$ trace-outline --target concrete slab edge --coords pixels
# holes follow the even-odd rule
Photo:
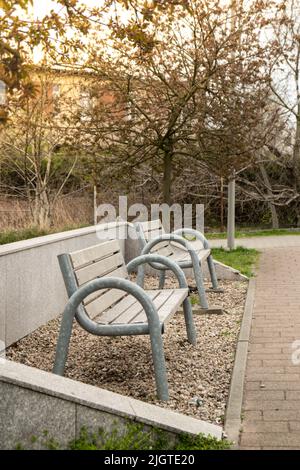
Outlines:
[[[100,410],[114,415],[122,417],[176,434],[184,433],[195,435],[202,433],[208,435],[221,439],[223,434],[222,427],[182,414],[154,405],[150,404],[106,390],[47,372],[8,360],[0,360],[0,381],[40,393],[60,398],[64,400],[96,410]]]
[[[249,282],[244,310],[239,337],[237,342],[237,346],[229,394],[225,416],[225,423],[224,427],[227,438],[234,443],[232,448],[237,449],[239,444],[239,439],[242,423],[241,419],[243,398],[244,384],[250,335],[255,293],[255,287],[256,283],[255,278],[251,278]]]
[[[5,244],[0,246],[0,256],[5,256],[9,254],[32,249],[37,248],[44,245],[48,245],[52,243],[61,242],[61,241],[86,235],[94,233],[97,234],[97,231],[106,231],[113,228],[125,226],[127,231],[128,222],[120,221],[116,221],[118,222],[113,222],[95,225],[90,226],[77,229],[70,230],[62,232],[53,233],[48,235],[41,236]],[[99,243],[104,240],[99,237]]]
[[[217,273],[217,277],[223,278],[222,273],[219,273],[219,271],[226,271],[231,274],[231,279],[239,281],[247,281],[250,279],[245,275],[243,274],[238,270],[232,267],[214,259],[214,263],[216,268]]]

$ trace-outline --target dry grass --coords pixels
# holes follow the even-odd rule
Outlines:
[[[87,196],[75,197],[68,196],[60,200],[55,208],[53,226],[58,229],[65,227],[88,224],[92,223],[93,217],[93,207],[91,199]],[[21,199],[5,197],[0,198],[0,231],[6,231],[24,229],[32,227],[32,219],[28,203]]]

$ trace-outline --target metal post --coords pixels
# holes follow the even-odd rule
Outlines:
[[[233,174],[229,179],[228,186],[228,204],[227,227],[227,246],[229,250],[233,250],[235,247],[235,178]]]
[[[166,272],[167,271],[164,270],[160,271],[159,282],[159,289],[164,289],[165,282]]]
[[[93,190],[93,201],[94,217],[94,225],[97,225],[98,220],[97,215],[97,187],[98,186],[94,185]]]

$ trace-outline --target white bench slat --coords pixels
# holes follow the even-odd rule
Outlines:
[[[124,265],[124,260],[122,255],[120,252],[113,255],[95,262],[75,271],[75,275],[79,286],[89,281],[99,277],[102,277],[107,274]]]
[[[153,299],[153,302],[157,310],[158,311],[168,300],[171,296],[172,294],[172,290],[167,289],[163,289],[165,290],[160,290],[158,295]],[[143,309],[142,309],[138,315],[132,318],[133,319],[129,322],[132,323],[143,323],[147,322],[147,318],[145,313]],[[146,291],[149,296],[148,292],[150,291]]]
[[[174,249],[174,250],[173,254],[169,256],[170,259],[176,262],[185,261],[191,261],[190,255],[187,251],[178,249]],[[204,261],[209,255],[210,253],[210,249],[206,250],[202,249],[203,250],[197,250],[196,252],[200,261]]]
[[[165,233],[163,228],[162,226],[158,229],[154,229],[146,231],[145,231],[148,237],[149,238],[153,239],[158,237]]]
[[[101,278],[113,277],[117,277],[128,278],[128,274],[126,269],[125,266],[123,266],[119,268],[107,274],[108,275],[101,276]],[[106,288],[100,291],[97,291],[91,294],[84,299],[83,304],[86,305],[90,304],[92,301],[98,298],[103,295],[106,291],[110,290]]]
[[[183,288],[179,289],[173,290],[172,295],[168,300],[168,302],[163,305],[162,306],[159,310],[158,313],[160,320],[163,323],[167,323],[178,310],[184,300],[188,295],[188,289],[186,289]]]
[[[129,323],[133,324],[142,323],[147,323],[147,319],[146,315],[138,301],[132,295],[127,295],[125,298],[121,299],[118,303],[95,319],[102,324],[118,324]],[[179,289],[170,289],[145,291],[153,301],[155,306],[156,306],[161,323],[165,323],[175,314],[185,298],[188,296],[188,289],[183,288]]]
[[[76,251],[70,254],[72,260],[73,266],[75,270],[88,264],[90,264],[97,260],[104,258],[115,253],[120,252],[120,247],[117,239],[112,241],[107,241],[95,246],[89,247],[85,249]]]
[[[168,257],[174,253],[174,249],[170,246],[172,245],[168,245],[167,247],[162,247],[157,250],[156,253],[158,255],[164,256]],[[152,254],[152,251],[151,252]],[[154,254],[154,251],[153,252]]]
[[[142,227],[144,231],[149,231],[153,230],[158,229],[161,227],[161,223],[160,219],[156,219],[152,220],[143,222],[139,222],[139,223]]]
[[[174,290],[170,289],[159,290],[159,294],[153,301],[153,302],[159,314],[159,310],[167,303],[168,303],[172,296],[173,291]],[[145,323],[147,322],[147,318],[145,313],[143,309],[137,316],[130,321],[130,323]],[[148,290],[147,293],[148,295]]]
[[[132,319],[134,319],[139,313],[143,311],[143,308],[141,304],[136,300],[134,304],[128,309],[111,322],[113,324],[120,324],[127,323],[125,324],[131,323]],[[154,301],[157,296],[159,295],[159,291],[157,290],[155,291],[148,291],[149,293],[150,298]]]
[[[104,294],[97,298],[91,303],[87,305],[85,305],[85,309],[88,314],[92,319],[94,318],[106,310],[119,300],[126,296],[127,294],[126,292],[121,290],[115,289],[108,289]]]
[[[186,240],[191,246],[195,251],[202,250],[204,249],[203,244],[199,239],[194,240],[190,240],[187,238]],[[172,245],[182,250],[188,251],[187,250],[183,245],[182,245],[176,242],[172,241],[171,244]]]
[[[98,316],[97,321],[102,324],[108,324],[118,317],[124,312],[131,308],[136,301],[135,297],[129,294],[129,296],[127,293],[127,295],[114,305],[100,315]]]

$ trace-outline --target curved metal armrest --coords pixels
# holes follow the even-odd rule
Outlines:
[[[177,278],[179,282],[179,288],[187,288],[188,286],[185,275],[182,269],[173,261],[164,256],[153,254],[143,254],[130,261],[127,265],[127,269],[129,273],[139,266],[144,264],[148,264],[152,265],[155,263],[159,263],[165,266],[173,272]]]
[[[148,254],[153,247],[159,243],[163,241],[174,241],[182,245],[189,251],[193,265],[198,263],[198,257],[196,252],[189,242],[182,237],[176,234],[164,234],[159,236],[154,239],[149,241],[144,247],[141,254],[142,255]],[[150,264],[154,269],[165,269],[165,267],[160,264],[151,261]]]
[[[210,249],[210,246],[208,241],[204,235],[199,231],[189,228],[182,228],[178,229],[171,233],[178,235],[184,233],[192,235],[202,242],[204,249]]]
[[[67,358],[73,322],[76,310],[85,297],[100,289],[110,288],[114,288],[122,290],[134,296],[140,303],[144,309],[148,322],[148,331],[147,332],[150,336],[156,383],[158,396],[160,400],[168,400],[168,387],[163,349],[163,344],[161,336],[161,327],[157,311],[151,299],[142,288],[126,279],[112,277],[93,280],[78,289],[70,298],[65,308],[60,329],[56,350],[55,362],[53,372],[58,375],[63,375]],[[89,332],[97,335],[112,335],[133,334],[134,325],[99,325],[82,312],[80,317],[81,325]]]
[[[149,328],[151,323],[154,327],[160,325],[158,313],[152,301],[145,291],[139,286],[129,280],[115,277],[110,277],[93,280],[83,286],[79,287],[77,291],[71,296],[64,310],[63,317],[63,321],[67,321],[68,318],[72,323],[76,310],[77,312],[76,318],[79,324],[90,333],[97,335],[112,335],[117,325],[102,325],[90,319],[85,312],[84,309],[77,310],[79,306],[86,297],[97,290],[112,288],[122,290],[130,294],[140,302],[145,311],[149,326]]]

